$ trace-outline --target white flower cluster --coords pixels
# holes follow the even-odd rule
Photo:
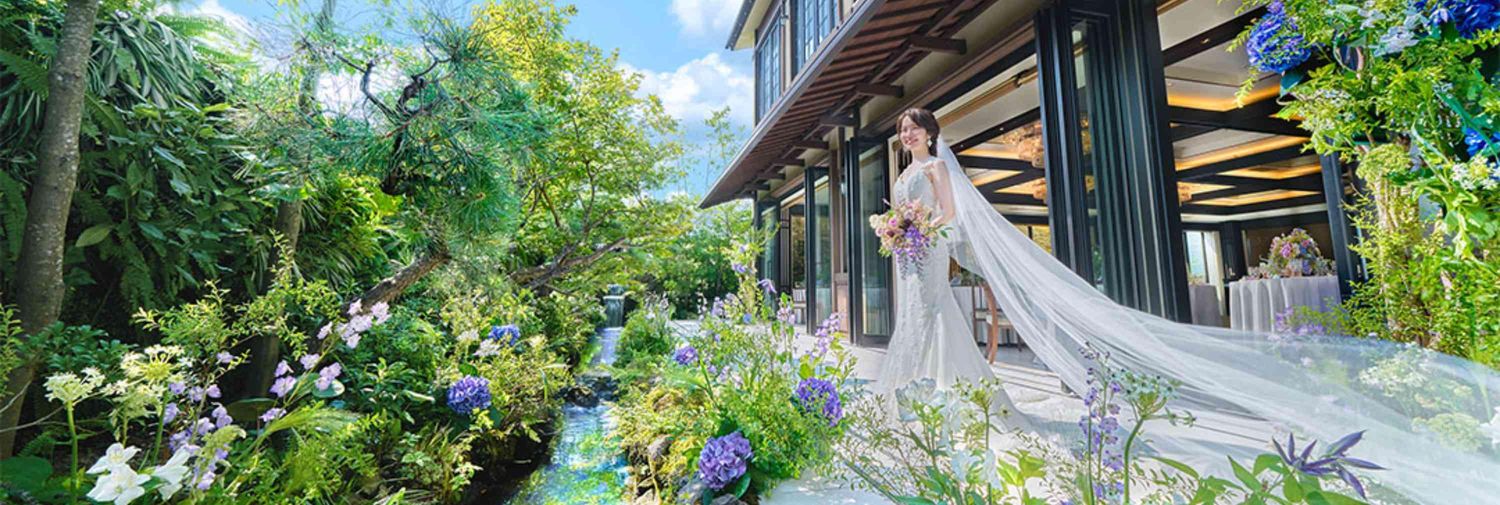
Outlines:
[[[178,449],[167,462],[138,474],[128,463],[140,450],[135,447],[126,447],[116,442],[87,470],[88,474],[102,474],[86,497],[99,502],[109,502],[118,505],[125,505],[146,494],[148,484],[153,484],[163,500],[169,499],[182,488],[182,482],[189,472],[187,463],[191,453],[186,449]]]

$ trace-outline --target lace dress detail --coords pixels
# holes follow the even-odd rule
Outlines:
[[[910,274],[897,274],[895,325],[875,388],[878,392],[889,392],[918,379],[933,378],[940,389],[950,388],[959,380],[976,381],[993,376],[993,372],[973,338],[966,317],[953,294],[948,275],[950,265],[951,239],[940,237],[924,261],[919,272]],[[921,167],[912,166],[899,177],[893,192],[895,206],[910,201],[918,201],[937,212],[938,204],[931,177],[921,172]],[[1018,413],[1007,394],[1001,389],[996,396],[997,406]],[[1011,421],[1019,416],[1012,416],[1005,421]]]

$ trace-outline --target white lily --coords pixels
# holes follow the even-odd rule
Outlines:
[[[97,474],[107,471],[111,471],[117,468],[129,468],[128,463],[140,450],[135,447],[131,447],[127,448],[119,443],[115,443],[108,448],[105,455],[101,456],[87,471],[88,474]]]
[[[91,499],[100,502],[112,502],[116,505],[125,505],[145,494],[145,489],[141,486],[150,480],[150,476],[139,474],[127,466],[119,466],[110,469],[110,472],[97,480],[95,486],[86,496]]]

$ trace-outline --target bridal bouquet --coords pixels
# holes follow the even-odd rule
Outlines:
[[[1332,262],[1322,256],[1316,243],[1304,229],[1297,228],[1286,234],[1273,239],[1269,253],[1258,267],[1253,268],[1250,277],[1263,278],[1274,278],[1331,275],[1333,271]]]
[[[946,236],[946,230],[939,227],[935,222],[932,209],[917,201],[910,201],[894,207],[886,213],[870,216],[870,225],[881,241],[880,253],[884,256],[893,256],[902,275],[919,274],[921,270],[921,265],[930,250],[941,236]]]

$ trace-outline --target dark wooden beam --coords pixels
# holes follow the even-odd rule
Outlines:
[[[1045,206],[1045,202],[1028,195],[1008,193],[997,193],[992,192],[984,194],[989,203],[1000,204],[1027,205]]]
[[[823,116],[818,119],[819,126],[831,126],[854,127],[858,126],[857,120],[854,116],[847,114],[833,114]]]
[[[746,187],[752,191],[761,191],[770,189],[770,185],[765,182],[756,182],[748,185]]]
[[[1184,124],[1171,127],[1172,142],[1177,142],[1218,130],[1216,127],[1199,125]]]
[[[775,167],[801,167],[805,166],[805,162],[803,160],[796,158],[783,158],[774,160],[771,162],[770,166]]]
[[[964,40],[958,39],[933,37],[917,35],[910,38],[910,47],[915,50],[930,52],[937,52],[953,54],[964,54],[966,51],[966,44]]]
[[[796,140],[791,143],[792,147],[804,149],[823,150],[829,150],[829,145],[827,142],[818,140]]]
[[[1040,170],[1029,170],[980,185],[978,188],[979,191],[986,194],[1042,178],[1045,174]]]
[[[1194,181],[1201,178],[1235,170],[1252,167],[1295,158],[1303,155],[1303,147],[1299,145],[1294,145],[1209,164],[1177,172],[1177,180],[1182,181]]]
[[[1169,120],[1180,125],[1192,125],[1289,136],[1306,136],[1308,133],[1289,121],[1263,116],[1257,116],[1258,109],[1241,109],[1223,112],[1175,106],[1168,106]]]
[[[1265,7],[1259,7],[1221,24],[1173,46],[1163,51],[1163,65],[1169,66],[1228,42],[1235,38],[1256,19],[1262,16],[1265,12]]]
[[[957,158],[960,164],[965,168],[976,168],[996,170],[1030,171],[1037,169],[1030,162],[1019,160],[1003,158],[991,158],[987,157],[959,155]]]
[[[1187,214],[1232,215],[1271,210],[1321,203],[1323,202],[1323,196],[1319,194],[1295,197],[1238,206],[1222,206],[1195,204],[1189,203],[1181,206],[1181,212]]]
[[[950,146],[955,153],[963,151],[993,139],[1003,133],[1029,124],[1038,120],[1041,113],[1040,108],[1034,108],[960,141]]]
[[[1268,179],[1222,175],[1217,175],[1202,177],[1192,181],[1198,183],[1253,188],[1260,190],[1287,189],[1310,191],[1322,191],[1322,179],[1315,174],[1309,174],[1287,179]]]
[[[875,96],[902,97],[904,93],[903,88],[899,86],[885,84],[871,83],[861,83],[855,85],[855,93],[867,96]]]
[[[1322,191],[1322,175],[1316,173],[1291,179],[1277,180],[1268,180],[1274,184],[1249,184],[1195,194],[1192,201],[1197,202],[1203,202],[1221,198],[1237,196],[1265,191],[1284,189],[1293,189],[1307,191]]]

